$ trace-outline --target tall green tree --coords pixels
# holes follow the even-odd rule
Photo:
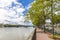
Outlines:
[[[46,18],[49,18],[47,16],[49,15],[49,11],[50,1],[48,0],[35,0],[32,4],[31,9],[30,7],[27,14],[34,25],[37,26],[44,25],[45,23]]]
[[[59,21],[56,21],[60,19],[56,19],[60,17],[57,15],[56,16],[56,12],[58,15],[58,11],[60,11],[60,6],[59,8],[60,4],[59,6],[60,2],[60,0],[51,0],[51,7],[50,5],[51,9],[50,15],[51,14],[49,19],[50,19],[52,24],[54,24],[58,22]]]
[[[53,21],[52,18],[53,20],[52,16],[53,18],[52,14],[55,14],[56,11],[59,11],[59,8],[55,6],[57,5],[58,5],[58,4],[60,1],[60,0],[53,0],[53,3],[51,2],[52,0],[36,0],[32,3],[31,4],[31,9],[30,7],[26,15],[29,17],[26,17],[30,19],[28,20],[31,20],[34,25],[37,26],[44,25],[45,24],[45,20],[48,19],[50,19],[53,24],[54,19]]]

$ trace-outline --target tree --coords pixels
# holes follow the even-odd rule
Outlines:
[[[60,23],[60,15],[58,15],[54,14],[53,16],[53,20],[52,18],[51,20],[53,24],[57,24]]]
[[[51,0],[51,14],[50,19],[52,24],[53,34],[53,39],[54,37],[54,26],[53,26],[56,22],[57,24],[59,19],[60,20],[58,15],[55,15],[55,13],[57,10],[56,9],[59,7],[56,5],[60,0]],[[57,7],[56,8],[56,6],[57,6]],[[59,11],[59,8],[58,10]]]
[[[57,21],[52,20],[56,17],[54,17],[56,11],[59,11],[59,8],[55,6],[59,4],[57,3],[60,2],[60,0],[52,0],[54,1],[50,0],[36,0],[32,3],[31,8],[30,7],[27,13],[28,18],[31,20],[34,25],[39,27],[41,25],[45,25],[45,21],[46,19],[50,19],[52,23],[52,24],[56,22]],[[53,21],[54,21],[54,22],[53,23]]]
[[[44,25],[45,23],[46,18],[48,18],[47,15],[49,15],[49,11],[47,10],[49,10],[50,2],[49,0],[36,0],[32,3],[32,7],[30,8],[29,9],[27,14],[34,25],[39,27],[40,25]],[[47,13],[47,11],[48,11],[48,12]]]

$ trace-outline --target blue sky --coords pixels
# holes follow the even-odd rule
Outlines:
[[[22,3],[22,5],[25,7],[23,8],[27,8],[27,7],[30,3],[34,1],[35,0],[17,0],[17,2]],[[28,10],[26,9],[23,13],[25,14]]]
[[[29,5],[33,0],[17,0],[17,2],[22,3],[24,6],[25,7]]]
[[[10,24],[10,23],[13,24],[11,23],[18,24],[25,24],[23,23],[25,19],[24,20],[24,15],[27,11],[30,6],[31,6],[30,3],[34,1],[32,0],[0,0],[0,23],[2,23],[7,24],[5,23]],[[18,22],[18,20],[19,20],[19,21]]]

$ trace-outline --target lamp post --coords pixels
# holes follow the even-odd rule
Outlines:
[[[45,31],[45,19],[46,19],[44,10],[45,4],[44,4],[44,0],[42,0],[43,2],[42,2],[44,6],[43,7],[42,11],[44,19],[44,33]]]
[[[51,1],[51,11],[52,21],[52,25],[53,35],[53,39],[54,37],[54,28],[53,23],[54,25],[53,20],[53,0],[49,0]]]

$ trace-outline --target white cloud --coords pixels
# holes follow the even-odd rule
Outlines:
[[[0,9],[0,23],[4,22],[5,18],[6,18],[5,15],[7,12],[6,10],[2,9]]]
[[[25,21],[23,14],[23,13],[25,10],[26,9],[22,7],[24,6],[20,3],[19,3],[15,0],[0,0],[0,23],[2,23],[6,24],[7,23],[8,24],[9,23],[13,24],[11,23],[23,24],[24,24],[24,19]],[[12,6],[12,2],[13,2],[16,6]],[[16,4],[17,4],[18,5],[16,5]]]
[[[16,0],[0,0],[0,23],[7,23],[6,20],[11,22],[19,22],[24,20],[23,18],[25,17],[23,17],[23,11],[25,11],[25,9],[23,7],[21,3],[16,2]],[[12,8],[11,6],[13,1],[15,4],[17,4],[18,6],[13,6]],[[9,8],[10,6],[11,8]],[[11,17],[13,17],[11,18]],[[20,16],[20,17],[19,16]],[[13,18],[13,19],[12,19]]]
[[[17,8],[16,10],[17,12],[21,13],[25,10],[22,8]]]
[[[12,3],[10,2],[15,2],[17,0],[0,0],[0,7],[5,7],[9,5],[10,4]]]

